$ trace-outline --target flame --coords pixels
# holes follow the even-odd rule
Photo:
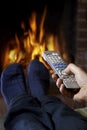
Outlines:
[[[43,28],[46,15],[46,11],[47,11],[46,7],[45,7],[42,18],[40,26],[40,31],[39,42],[41,43],[44,33],[44,28]]]
[[[26,43],[26,46],[32,47],[29,49],[32,50],[31,56],[31,60],[37,57],[37,59],[38,57],[40,61],[42,61],[42,57],[41,56],[43,52],[47,49],[48,49],[47,44],[46,46],[47,43],[43,40],[44,34],[44,23],[46,15],[47,10],[46,6],[45,8],[41,19],[40,27],[39,25],[40,32],[38,38],[39,36],[38,41],[36,37],[37,31],[38,27],[37,29],[36,17],[36,13],[34,11],[32,14],[30,20],[29,18],[29,23],[31,30],[31,32],[29,29],[28,33],[29,31],[29,38],[27,39],[28,41],[28,43]],[[54,48],[52,44],[51,48],[53,51]]]
[[[44,23],[47,11],[47,10],[46,6],[43,12],[43,16],[42,14],[41,21],[39,27],[37,25],[37,16],[36,12],[34,12],[32,13],[30,18],[29,19],[29,27],[30,27],[26,32],[26,26],[24,22],[22,20],[21,25],[21,29],[22,29],[24,33],[23,32],[23,37],[21,38],[20,39],[16,33],[15,35],[16,47],[12,48],[13,49],[8,49],[8,58],[6,53],[5,59],[8,59],[8,61],[5,61],[5,64],[16,62],[21,62],[19,61],[24,60],[26,63],[26,65],[29,64],[30,61],[36,58],[38,58],[39,61],[43,62],[42,55],[42,53],[46,50],[54,50],[55,48],[55,44],[54,40],[55,38],[53,34],[52,36],[52,34],[47,37],[46,38],[45,40],[44,36],[45,34]],[[39,28],[39,35],[37,35],[37,34]]]

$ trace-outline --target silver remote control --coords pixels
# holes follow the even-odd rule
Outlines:
[[[72,89],[76,89],[80,87],[79,86],[76,81],[75,78],[75,76],[70,74],[66,74],[62,72],[67,66],[67,65],[63,59],[61,57],[56,51],[45,51],[42,55],[42,56],[44,59],[50,66],[59,77],[63,79],[63,84],[64,84],[66,88]]]

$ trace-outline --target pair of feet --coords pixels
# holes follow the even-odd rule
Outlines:
[[[26,80],[24,75],[24,71],[22,67],[19,63],[15,63],[10,65],[2,72],[1,79],[1,92],[7,105],[8,106],[13,99],[19,96],[24,94],[28,94],[26,86],[27,86],[26,84]],[[30,91],[32,96],[37,98],[39,99],[44,96],[48,93],[49,81],[49,72],[46,67],[42,63],[37,60],[33,60],[29,65],[27,71],[28,71],[28,75],[27,79],[28,77],[29,89]]]

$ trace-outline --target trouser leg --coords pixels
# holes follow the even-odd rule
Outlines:
[[[49,114],[44,111],[43,110],[40,106],[40,104],[38,104],[36,100],[32,99],[34,98],[27,95],[23,95],[19,97],[18,97],[10,104],[9,108],[5,122],[5,126],[6,130],[53,130],[53,128]]]
[[[29,96],[27,91],[26,90],[26,85],[24,73],[23,69],[21,65],[17,63],[16,63],[8,66],[3,72],[1,76],[1,91],[7,106],[8,110],[7,116],[5,122],[5,129],[8,130],[48,130],[54,130],[52,129],[51,120],[49,114],[43,111],[39,104],[30,96]]]
[[[44,110],[50,114],[54,124],[55,130],[87,130],[87,122],[76,112],[67,106],[58,99],[59,98],[49,96],[48,97],[44,97],[42,100],[42,106]]]

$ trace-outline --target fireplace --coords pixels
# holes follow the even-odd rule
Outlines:
[[[38,0],[38,2],[34,1],[30,3],[29,9],[24,12],[26,13],[23,12],[23,8],[26,4],[26,8],[27,8],[27,4],[25,3],[22,8],[21,6],[21,11],[16,13],[17,16],[21,14],[20,19],[14,17],[13,22],[15,24],[10,24],[10,22],[9,21],[9,26],[13,27],[5,33],[7,34],[5,36],[4,34],[1,42],[2,46],[0,53],[1,53],[1,72],[3,68],[9,64],[15,62],[19,62],[25,67],[28,65],[31,60],[36,58],[42,62],[44,63],[44,62],[41,56],[43,51],[48,50],[54,50],[58,51],[63,58],[67,63],[72,62],[74,62],[75,54],[75,25],[74,27],[75,20],[76,6],[76,2],[72,0],[71,1],[69,0],[67,2],[64,0],[58,3],[57,2],[56,0],[50,2],[43,1],[41,2]],[[10,15],[8,16],[12,18]],[[33,8],[30,7],[32,6]],[[36,7],[37,5],[37,9]]]

